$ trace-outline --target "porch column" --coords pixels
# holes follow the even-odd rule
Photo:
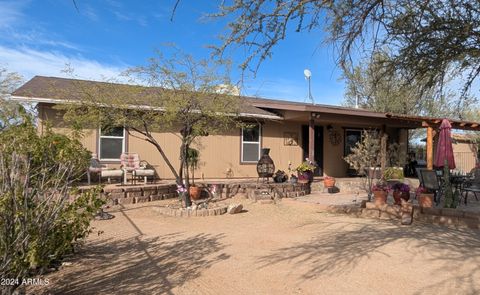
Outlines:
[[[315,142],[314,129],[314,119],[312,118],[310,118],[309,125],[309,138],[308,155],[308,159],[309,157],[310,161],[314,161],[315,158],[314,157]]]
[[[428,126],[427,129],[427,134],[426,151],[427,169],[433,169],[433,128],[430,126]]]
[[[387,142],[388,136],[386,133],[386,126],[382,124],[382,128],[380,132],[381,139],[380,144],[381,152],[380,157],[381,155],[381,169],[382,173],[384,172],[386,167],[386,163],[387,159],[386,160],[387,152]]]

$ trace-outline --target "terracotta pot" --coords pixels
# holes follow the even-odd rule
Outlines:
[[[401,205],[402,194],[403,193],[399,191],[395,191],[393,192],[394,204],[397,205]]]
[[[334,187],[335,185],[336,180],[333,178],[326,178],[328,179],[324,179],[324,187],[329,188]]]
[[[385,191],[373,191],[374,197],[374,202],[376,206],[381,206],[385,204],[386,204],[387,196],[387,192]]]
[[[421,193],[418,197],[418,202],[421,208],[422,207],[429,207],[429,208],[433,207],[433,205],[434,195],[432,194]]]
[[[192,200],[196,200],[200,199],[201,193],[201,188],[196,186],[190,186],[189,191],[190,197]]]
[[[401,197],[403,199],[406,201],[409,201],[410,197],[410,192],[402,192]]]

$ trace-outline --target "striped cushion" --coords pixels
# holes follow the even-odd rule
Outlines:
[[[128,170],[132,170],[139,169],[140,167],[140,160],[138,154],[134,153],[129,154],[123,153],[120,158],[122,167]]]

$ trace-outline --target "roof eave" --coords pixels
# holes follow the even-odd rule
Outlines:
[[[49,98],[33,97],[28,97],[15,95],[11,95],[11,99],[16,101],[27,102],[41,103],[54,104],[66,104],[70,103],[74,104],[79,102],[74,100],[56,99]],[[279,116],[273,115],[260,114],[248,113],[243,112],[238,114],[240,117],[253,118],[263,119],[276,120],[283,120],[283,118]],[[155,107],[144,105],[127,105],[126,108],[139,109],[159,111],[163,111],[166,109],[162,107]]]

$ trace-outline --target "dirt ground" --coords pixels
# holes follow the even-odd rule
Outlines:
[[[246,212],[234,215],[181,218],[161,216],[151,208],[163,202],[154,202],[109,210],[115,219],[94,222],[94,231],[81,251],[68,261],[70,265],[47,275],[50,283],[47,287],[30,288],[28,293],[37,294],[480,294],[480,231],[468,229],[457,229],[421,224],[404,226],[386,221],[356,218],[322,212],[320,206],[287,199],[276,205],[251,203],[243,199]]]

